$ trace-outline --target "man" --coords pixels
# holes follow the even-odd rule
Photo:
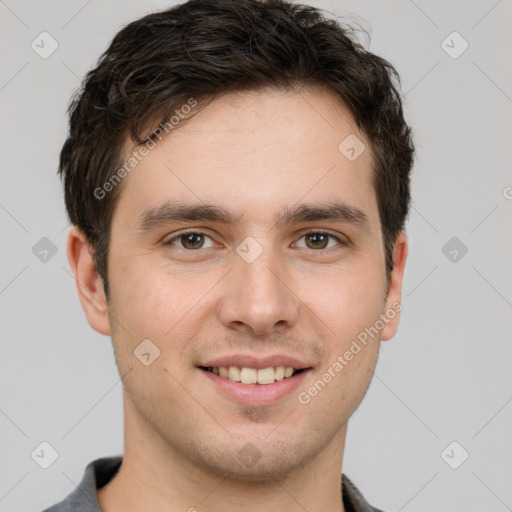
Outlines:
[[[341,469],[348,421],[368,389],[378,358],[380,341],[390,339],[397,330],[407,243],[404,226],[409,206],[409,176],[414,152],[392,66],[351,40],[345,30],[315,9],[278,0],[192,0],[163,12],[153,13],[124,27],[115,37],[70,107],[70,133],[61,153],[60,172],[64,179],[66,205],[72,225],[68,239],[68,256],[87,321],[96,331],[111,337],[123,385],[125,438],[124,457],[98,459],[89,464],[79,488],[47,511],[236,511],[375,511]]]

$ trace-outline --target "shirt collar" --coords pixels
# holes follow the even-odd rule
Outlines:
[[[82,480],[75,490],[70,493],[63,501],[47,509],[42,512],[102,512],[97,499],[96,491],[105,485],[117,474],[122,462],[122,456],[116,456],[96,459],[88,464],[85,470]],[[382,512],[369,504],[357,488],[347,476],[342,474],[342,496],[344,507],[346,512]]]

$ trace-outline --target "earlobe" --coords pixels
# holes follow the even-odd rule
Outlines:
[[[92,250],[85,235],[77,226],[73,226],[68,234],[67,249],[67,255],[75,279],[78,295],[88,322],[94,330],[102,334],[110,336],[111,334],[106,297],[104,291],[103,283],[93,259],[91,255]]]
[[[402,230],[398,235],[394,244],[393,257],[393,269],[390,276],[387,294],[385,302],[385,309],[384,314],[387,320],[381,334],[381,341],[390,340],[395,334],[398,328],[400,313],[402,306],[401,302],[403,277],[404,273],[405,265],[408,253],[408,242],[406,233]]]

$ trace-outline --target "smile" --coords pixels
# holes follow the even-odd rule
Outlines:
[[[312,371],[311,367],[298,369],[288,366],[267,366],[263,368],[257,368],[246,366],[231,366],[200,366],[196,369],[205,377],[214,390],[227,399],[246,406],[268,406],[279,402],[284,399],[293,395],[304,380]]]
[[[267,385],[289,378],[302,371],[289,366],[284,366],[270,367],[259,369],[249,367],[227,366],[221,366],[217,367],[199,367],[203,370],[235,382],[239,382],[243,384],[254,384]]]

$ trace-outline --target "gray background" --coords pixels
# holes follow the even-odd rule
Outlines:
[[[411,245],[405,277],[402,320],[397,336],[383,345],[375,376],[366,398],[350,422],[343,469],[372,504],[386,511],[512,511],[512,349],[510,338],[512,300],[511,241],[512,185],[510,144],[512,131],[511,2],[506,0],[452,1],[316,1],[308,3],[361,20],[371,31],[370,49],[390,60],[401,72],[408,121],[413,125],[418,153],[413,179],[413,206],[407,228]],[[57,169],[58,156],[67,130],[65,111],[71,94],[115,34],[123,25],[149,12],[172,4],[164,1],[26,1],[0,0],[0,38],[3,51],[0,73],[2,184],[0,191],[0,220],[3,234],[0,297],[3,336],[0,362],[1,406],[0,510],[35,512],[62,499],[80,482],[86,464],[95,458],[123,453],[121,388],[109,338],[99,335],[86,324],[64,250],[68,228]],[[45,440],[58,451],[59,458],[45,471],[30,455]],[[44,60],[30,46],[46,30],[60,45],[52,55]],[[31,250],[43,236],[49,238],[58,252],[43,262]],[[456,59],[444,51],[458,52],[464,43],[451,32],[458,31],[470,47]],[[442,249],[453,236],[469,249],[465,255],[455,246]],[[457,470],[449,466],[459,464],[464,449],[470,456]],[[455,440],[458,444],[453,451],[442,452]]]

